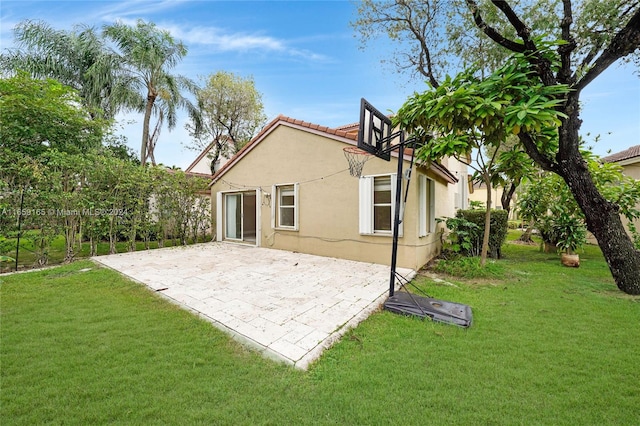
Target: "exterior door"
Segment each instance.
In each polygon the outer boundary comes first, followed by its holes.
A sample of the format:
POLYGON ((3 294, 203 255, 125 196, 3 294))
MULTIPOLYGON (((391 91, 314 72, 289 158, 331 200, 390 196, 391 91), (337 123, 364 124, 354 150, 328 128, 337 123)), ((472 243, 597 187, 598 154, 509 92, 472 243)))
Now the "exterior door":
POLYGON ((224 214, 224 240, 231 240, 248 242, 256 244, 257 242, 256 238, 258 233, 258 215, 257 192, 225 193, 223 206, 224 214))

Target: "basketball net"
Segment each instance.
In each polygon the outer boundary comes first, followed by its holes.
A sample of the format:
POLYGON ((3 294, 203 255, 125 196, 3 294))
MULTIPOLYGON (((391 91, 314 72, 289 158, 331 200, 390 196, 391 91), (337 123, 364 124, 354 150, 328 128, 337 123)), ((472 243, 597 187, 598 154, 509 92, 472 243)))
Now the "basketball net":
POLYGON ((356 147, 350 146, 343 149, 344 154, 347 159, 349 166, 349 171, 351 176, 360 178, 362 175, 362 171, 364 164, 368 161, 371 156, 369 153, 356 147))

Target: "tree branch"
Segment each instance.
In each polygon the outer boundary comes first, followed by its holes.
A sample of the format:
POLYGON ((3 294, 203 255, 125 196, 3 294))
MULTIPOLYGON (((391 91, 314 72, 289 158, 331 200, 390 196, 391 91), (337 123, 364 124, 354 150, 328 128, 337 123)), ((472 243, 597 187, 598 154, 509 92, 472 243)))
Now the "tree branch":
POLYGON ((570 28, 573 22, 572 7, 571 0, 563 0, 563 11, 564 15, 560 25, 562 39, 567 43, 558 47, 558 52, 560 55, 561 63, 561 67, 558 74, 559 81, 564 84, 571 84, 573 79, 571 69, 571 54, 576 47, 576 43, 571 35, 570 28))
POLYGON ((640 9, 638 9, 628 22, 625 27, 616 34, 609 45, 604 50, 602 54, 596 60, 594 64, 584 76, 575 84, 575 89, 579 92, 590 83, 616 61, 632 53, 640 47, 640 9))
POLYGON ((473 16, 474 21, 477 27, 496 43, 507 49, 517 53, 524 53, 526 50, 525 45, 518 43, 506 38, 495 29, 489 26, 483 19, 481 15, 477 4, 475 0, 465 0, 473 16))
POLYGON ((554 172, 558 173, 557 164, 551 159, 540 152, 537 147, 533 139, 530 134, 522 132, 518 134, 519 139, 522 144, 524 148, 526 153, 541 167, 545 170, 554 172))
MULTIPOLYGON (((400 0, 396 3, 406 9, 407 18, 402 19, 398 19, 404 22, 420 44, 419 64, 416 64, 421 74, 429 79, 430 84, 436 89, 439 85, 439 84, 434 75, 432 62, 431 58, 431 54, 424 35, 426 25, 419 29, 414 24, 412 17, 413 11, 410 5, 402 0, 400 0)), ((428 23, 431 20, 427 20, 428 23)))
POLYGON ((535 50, 535 46, 531 40, 530 35, 530 30, 520 19, 515 13, 508 3, 504 0, 491 0, 495 7, 499 9, 507 18, 513 27, 516 31, 519 37, 522 39, 527 50, 535 50))

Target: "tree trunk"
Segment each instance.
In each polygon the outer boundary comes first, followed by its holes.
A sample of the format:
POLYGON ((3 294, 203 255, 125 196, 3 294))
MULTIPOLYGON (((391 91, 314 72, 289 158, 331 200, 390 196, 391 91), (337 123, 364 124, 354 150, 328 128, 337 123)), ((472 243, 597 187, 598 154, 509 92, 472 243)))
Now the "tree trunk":
POLYGON ((560 130, 560 148, 558 156, 558 172, 564 179, 585 216, 587 228, 596 238, 606 260, 613 277, 619 289, 627 294, 640 295, 640 251, 636 250, 622 223, 619 210, 617 206, 607 201, 598 190, 578 149, 578 130, 580 126, 580 121, 578 117, 578 93, 569 96, 567 111, 569 116, 564 122, 560 130))
POLYGON ((153 105, 155 101, 156 96, 150 92, 147 96, 147 100, 143 124, 143 130, 141 146, 140 157, 142 166, 145 166, 146 162, 148 156, 147 149, 149 138, 149 129, 150 121, 153 105))
POLYGON ((529 243, 533 242, 531 235, 535 225, 535 221, 531 220, 528 225, 524 233, 519 237, 519 241, 529 243))
POLYGON ((507 188, 503 188, 503 192, 501 198, 501 204, 503 208, 509 215, 510 211, 510 205, 514 195, 517 188, 517 186, 515 183, 511 182, 509 185, 509 189, 507 191, 507 188))
POLYGON ((480 265, 483 266, 485 265, 489 247, 490 228, 491 216, 491 209, 492 201, 491 190, 492 192, 490 178, 487 174, 483 177, 486 185, 487 191, 486 205, 485 222, 483 240, 481 252, 480 265))

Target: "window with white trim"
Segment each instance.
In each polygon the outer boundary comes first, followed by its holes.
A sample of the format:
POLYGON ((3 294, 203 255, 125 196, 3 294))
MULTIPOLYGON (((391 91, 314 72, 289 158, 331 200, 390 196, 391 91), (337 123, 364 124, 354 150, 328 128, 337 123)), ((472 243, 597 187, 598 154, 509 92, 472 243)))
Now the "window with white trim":
MULTIPOLYGON (((359 230, 361 234, 369 234, 392 235, 394 215, 394 205, 396 190, 396 174, 386 174, 388 175, 370 176, 364 176, 359 179, 359 230)), ((402 235, 402 225, 401 223, 399 235, 402 235)))
POLYGON ((418 211, 419 221, 419 237, 423 237, 435 231, 436 226, 435 215, 435 182, 424 175, 419 175, 418 179, 419 201, 419 207, 418 211))
POLYGON ((274 199, 272 203, 272 228, 280 228, 285 229, 298 230, 298 184, 287 184, 283 185, 274 185, 272 192, 274 199))

